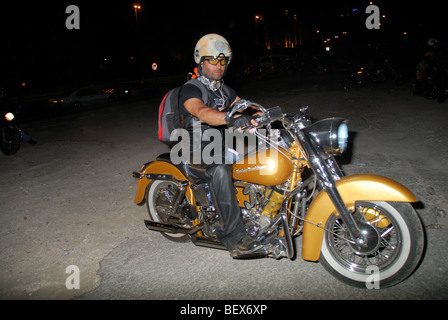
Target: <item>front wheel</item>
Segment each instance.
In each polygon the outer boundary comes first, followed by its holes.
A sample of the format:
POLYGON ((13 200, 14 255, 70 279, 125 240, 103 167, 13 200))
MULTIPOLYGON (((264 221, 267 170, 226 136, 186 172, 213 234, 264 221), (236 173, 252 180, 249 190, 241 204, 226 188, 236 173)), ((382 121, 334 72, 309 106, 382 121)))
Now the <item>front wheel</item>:
POLYGON ((17 131, 7 130, 3 130, 5 131, 2 135, 0 131, 1 141, 1 148, 2 152, 6 155, 12 155, 16 153, 19 149, 21 142, 22 139, 20 135, 17 131))
POLYGON ((350 236, 341 218, 335 215, 331 215, 327 222, 322 244, 320 261, 325 268, 337 278, 347 283, 358 287, 369 288, 383 288, 392 286, 406 279, 415 269, 419 263, 423 253, 424 245, 424 231, 418 215, 409 203, 389 202, 374 202, 358 201, 356 205, 354 216, 363 234, 366 238, 366 246, 360 247, 349 240, 350 236))

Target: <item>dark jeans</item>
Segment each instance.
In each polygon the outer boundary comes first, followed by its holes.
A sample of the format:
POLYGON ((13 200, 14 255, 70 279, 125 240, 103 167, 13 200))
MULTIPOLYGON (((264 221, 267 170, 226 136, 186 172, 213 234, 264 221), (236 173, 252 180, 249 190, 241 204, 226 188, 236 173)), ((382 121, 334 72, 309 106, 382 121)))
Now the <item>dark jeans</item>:
POLYGON ((245 231, 245 226, 241 216, 240 210, 236 196, 232 176, 232 164, 218 164, 200 165, 194 164, 189 167, 191 173, 199 178, 206 180, 210 185, 212 199, 221 221, 220 227, 217 231, 218 239, 222 242, 227 245, 228 242, 237 241, 242 237, 245 231))

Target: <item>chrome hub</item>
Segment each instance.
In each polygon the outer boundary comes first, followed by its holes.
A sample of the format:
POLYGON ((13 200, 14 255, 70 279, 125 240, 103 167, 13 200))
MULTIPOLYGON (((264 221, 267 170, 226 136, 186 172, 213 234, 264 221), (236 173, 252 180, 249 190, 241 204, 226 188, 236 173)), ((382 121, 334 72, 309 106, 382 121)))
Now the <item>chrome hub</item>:
POLYGON ((359 255, 368 255, 372 254, 378 250, 381 244, 381 239, 380 235, 376 229, 376 228, 369 224, 365 223, 360 223, 359 226, 360 231, 364 239, 364 243, 362 245, 358 245, 354 243, 350 243, 350 246, 353 251, 354 252, 359 255))

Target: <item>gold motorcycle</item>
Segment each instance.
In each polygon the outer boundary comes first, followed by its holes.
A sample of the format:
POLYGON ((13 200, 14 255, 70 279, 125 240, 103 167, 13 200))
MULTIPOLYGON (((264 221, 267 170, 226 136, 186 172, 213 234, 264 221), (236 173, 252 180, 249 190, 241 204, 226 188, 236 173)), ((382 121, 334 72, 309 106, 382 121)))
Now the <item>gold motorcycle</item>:
MULTIPOLYGON (((231 113, 240 112, 249 105, 257 106, 264 114, 257 119, 259 126, 246 128, 242 134, 256 137, 255 150, 237 148, 244 156, 233 164, 233 176, 236 193, 243 219, 251 236, 260 240, 265 245, 267 257, 295 259, 296 253, 293 238, 303 236, 301 253, 303 260, 319 262, 335 277, 351 285, 366 288, 373 283, 381 288, 395 285, 410 276, 420 262, 424 248, 424 231, 419 217, 411 204, 418 201, 415 195, 403 185, 386 177, 370 174, 344 175, 334 157, 343 153, 347 149, 348 131, 346 120, 341 118, 329 118, 312 123, 306 113, 308 107, 301 107, 295 115, 283 114, 279 106, 267 109, 253 102, 247 102, 233 108, 231 113)), ((226 249, 216 238, 214 231, 219 221, 207 182, 194 176, 185 164, 173 162, 173 154, 166 153, 143 165, 140 171, 132 174, 139 182, 134 202, 140 206, 146 203, 150 218, 144 222, 148 230, 159 231, 168 239, 178 242, 192 241, 196 245, 219 249, 226 249)))

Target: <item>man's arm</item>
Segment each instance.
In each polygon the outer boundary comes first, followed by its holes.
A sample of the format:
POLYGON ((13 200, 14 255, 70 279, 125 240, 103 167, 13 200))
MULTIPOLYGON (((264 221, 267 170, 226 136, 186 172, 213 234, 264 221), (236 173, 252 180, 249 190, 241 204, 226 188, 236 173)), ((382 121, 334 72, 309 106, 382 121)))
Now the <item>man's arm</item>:
POLYGON ((185 109, 191 114, 196 117, 202 122, 206 123, 212 126, 218 126, 226 124, 225 119, 225 113, 211 108, 206 106, 201 99, 195 98, 191 98, 186 100, 184 104, 185 109))
MULTIPOLYGON (((211 108, 206 106, 201 99, 195 98, 191 98, 184 102, 185 109, 191 114, 196 117, 202 122, 206 123, 212 126, 226 125, 225 117, 226 113, 211 108)), ((238 96, 232 104, 233 105, 237 101, 241 99, 238 96)), ((257 124, 253 119, 250 123, 257 125, 257 124)))

